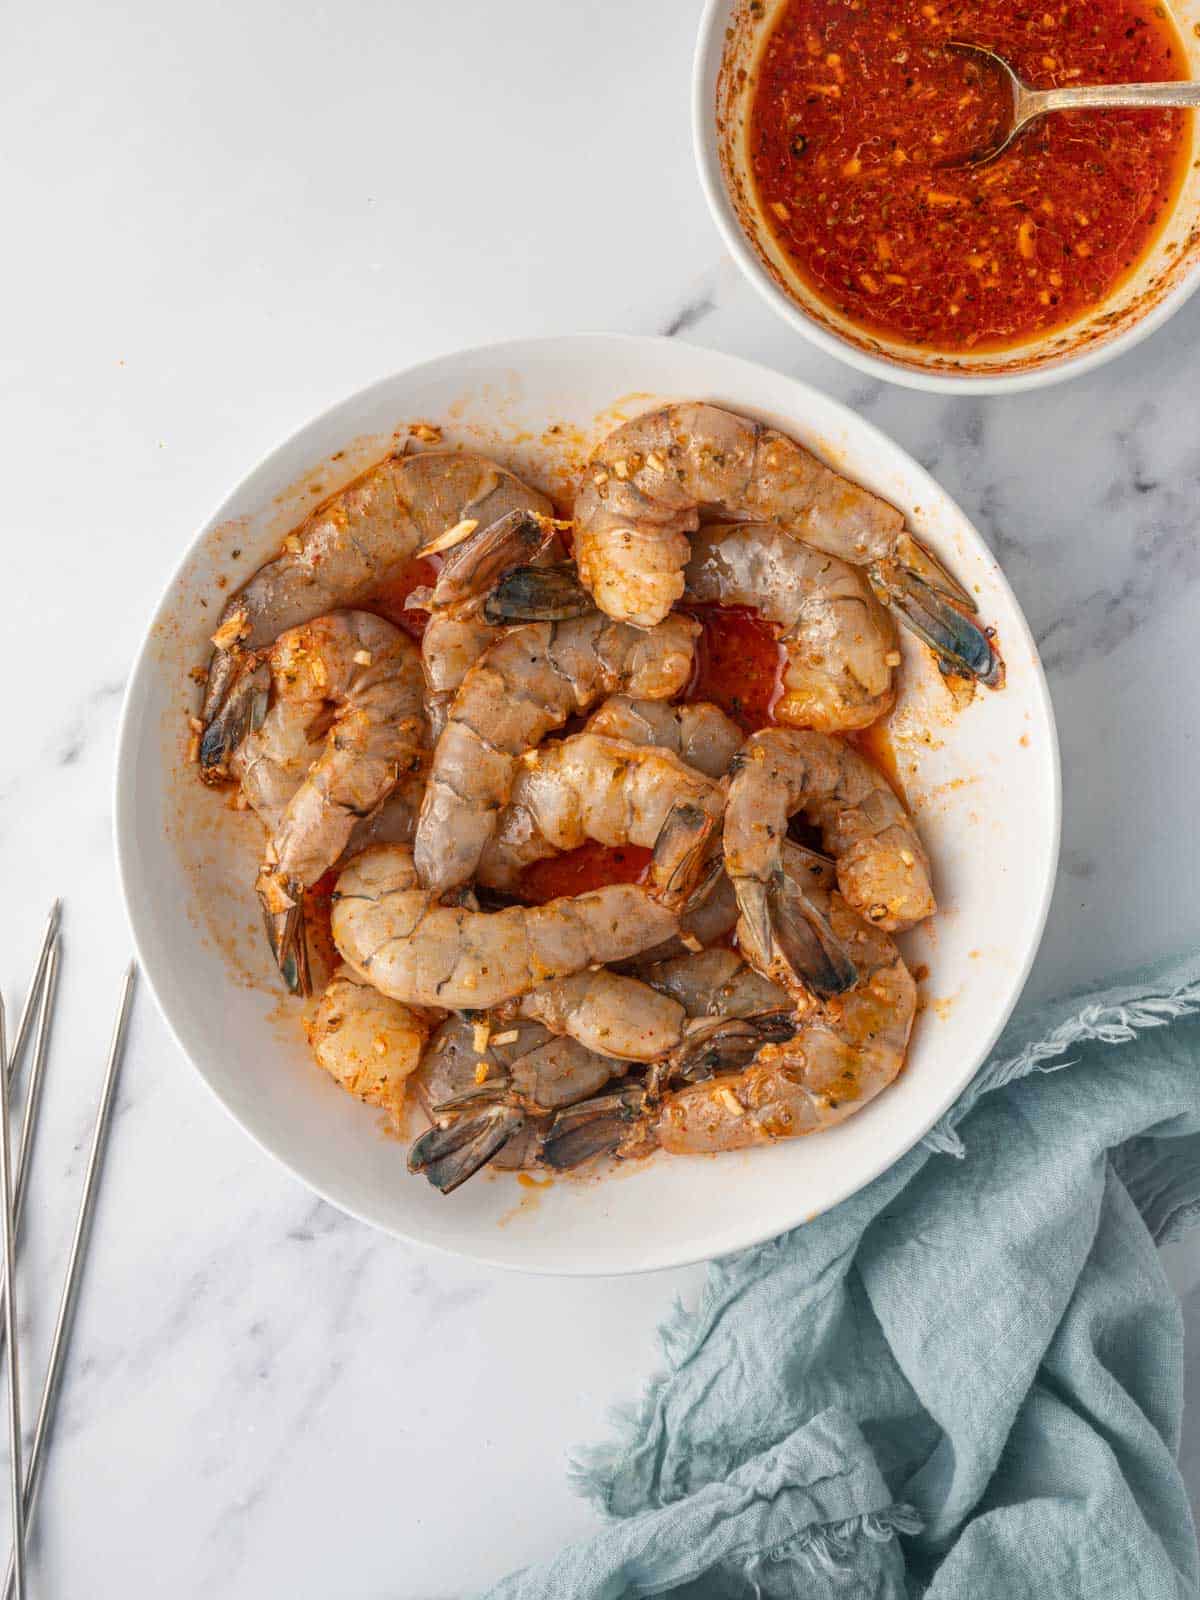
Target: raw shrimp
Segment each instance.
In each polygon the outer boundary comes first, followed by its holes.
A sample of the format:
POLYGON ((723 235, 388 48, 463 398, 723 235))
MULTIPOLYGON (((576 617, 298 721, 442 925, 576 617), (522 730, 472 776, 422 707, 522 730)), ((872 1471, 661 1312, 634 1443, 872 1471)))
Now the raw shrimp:
MULTIPOLYGON (((289 802, 324 748, 323 741, 305 741, 303 756, 298 751, 294 760, 259 761, 250 769, 253 775, 241 776, 241 754, 247 743, 245 739, 230 762, 231 775, 241 778, 242 795, 271 834, 277 829, 289 802)), ((412 843, 425 784, 423 765, 401 775, 395 788, 375 811, 357 821, 343 851, 344 861, 371 843, 412 843)))
POLYGON ((392 792, 402 775, 419 768, 428 733, 422 706, 423 681, 416 647, 408 637, 379 617, 364 612, 337 612, 285 633, 270 650, 274 701, 260 729, 246 740, 244 780, 261 789, 270 788, 262 775, 273 767, 276 785, 292 770, 291 757, 303 738, 312 739, 314 725, 326 728, 321 752, 282 810, 268 842, 256 885, 275 957, 291 990, 308 993, 309 980, 301 896, 342 854, 359 820, 369 816, 392 792))
POLYGON ((890 937, 861 920, 835 892, 828 897, 827 915, 839 939, 854 948, 860 979, 849 992, 795 1016, 795 1030, 787 1040, 763 1043, 747 1066, 735 1073, 720 1072, 658 1095, 652 1085, 632 1087, 561 1112, 543 1145, 543 1160, 553 1168, 571 1168, 597 1154, 644 1155, 657 1148, 676 1154, 726 1151, 825 1130, 853 1115, 891 1083, 902 1069, 916 1006, 916 988, 890 937))
POLYGON ((549 501, 499 465, 478 454, 438 451, 386 459, 322 504, 285 541, 282 553, 259 569, 226 604, 216 631, 202 715, 205 725, 200 754, 203 775, 223 778, 229 757, 246 732, 255 702, 267 682, 257 654, 286 630, 341 607, 357 604, 399 574, 419 548, 465 520, 487 528, 515 509, 547 516, 553 511, 549 501))
POLYGON ((486 1164, 509 1169, 536 1165, 542 1140, 557 1110, 590 1096, 624 1070, 623 1064, 594 1053, 571 1039, 556 1037, 536 1023, 520 1021, 493 1028, 486 1020, 450 1016, 439 1028, 411 1082, 418 1098, 434 1126, 414 1142, 408 1157, 409 1171, 422 1173, 445 1194, 452 1191, 486 1164))
POLYGON ((396 845, 371 847, 350 863, 338 879, 332 909, 332 932, 339 951, 350 966, 386 994, 409 1004, 485 1010, 528 992, 549 979, 635 955, 660 943, 678 929, 674 916, 635 885, 618 884, 569 899, 487 913, 460 906, 444 906, 420 884, 409 849, 396 845))
POLYGON ((782 855, 789 817, 800 810, 821 832, 824 847, 835 861, 839 888, 850 906, 884 931, 906 929, 935 911, 928 860, 910 818, 882 776, 852 747, 826 734, 774 728, 751 735, 734 762, 724 824, 725 870, 733 883, 740 910, 739 945, 759 969, 790 988, 802 980, 781 933, 782 855))
POLYGON ((332 978, 311 1019, 305 1025, 314 1057, 343 1089, 366 1102, 387 1109, 399 1121, 405 1098, 406 1081, 420 1064, 425 1043, 437 1021, 431 1013, 416 1011, 386 996, 343 969, 332 978))
POLYGON ((621 976, 603 968, 595 971, 583 971, 540 985, 512 1005, 516 1015, 541 1023, 556 1035, 567 1035, 591 1049, 625 1061, 650 1062, 676 1048, 683 1038, 687 1012, 676 1000, 631 977, 621 976))
POLYGON ((900 511, 827 467, 777 430, 710 405, 688 402, 657 409, 620 426, 599 446, 587 471, 575 505, 575 550, 580 576, 603 612, 643 627, 661 621, 683 594, 690 536, 698 530, 700 508, 731 518, 773 522, 789 537, 865 570, 873 588, 936 653, 946 670, 998 685, 1003 668, 986 632, 959 608, 975 609, 970 595, 909 532, 900 511))
POLYGON ((705 866, 705 842, 717 838, 725 798, 720 786, 665 749, 585 732, 528 752, 519 765, 508 802, 479 862, 478 879, 486 885, 512 891, 526 866, 559 852, 579 848, 588 838, 607 846, 631 845, 654 850, 645 887, 668 905, 680 905, 693 892, 705 866))
POLYGON ((437 743, 413 852, 422 883, 439 894, 471 878, 511 791, 520 756, 577 713, 583 713, 601 697, 622 690, 648 699, 666 699, 684 689, 690 675, 698 626, 690 618, 675 615, 648 631, 626 626, 596 613, 561 623, 537 623, 515 628, 493 644, 464 678, 437 743))
POLYGON ((788 996, 729 950, 680 957, 676 962, 652 965, 643 979, 601 970, 549 981, 496 1014, 503 1016, 510 1010, 606 1055, 633 1062, 662 1063, 663 1073, 682 1071, 697 1058, 725 1064, 745 1061, 767 1037, 787 1037, 794 1029, 795 1006, 788 996), (702 994, 702 984, 716 972, 723 981, 720 996, 702 994), (663 967, 686 967, 692 961, 701 965, 693 978, 677 972, 664 980, 663 967), (754 1016, 756 1028, 730 1027, 730 1020, 754 1016))
POLYGON ((619 695, 611 697, 594 711, 584 727, 587 732, 625 740, 638 745, 657 746, 678 756, 690 766, 712 778, 722 778, 745 737, 744 730, 713 703, 703 702, 676 705, 619 695))
POLYGON ((765 619, 780 626, 779 642, 784 654, 782 694, 771 710, 776 723, 830 732, 864 727, 887 712, 895 699, 894 674, 901 660, 893 620, 874 594, 863 570, 796 540, 769 523, 705 525, 693 538, 686 573, 687 596, 700 602, 753 607, 765 619))
MULTIPOLYGON (((442 555, 443 563, 433 586, 409 596, 410 603, 418 603, 430 613, 421 641, 422 659, 431 701, 431 714, 443 715, 467 671, 514 620, 501 611, 494 616, 484 614, 493 591, 513 571, 543 572, 527 564, 562 555, 557 529, 564 526, 547 515, 516 509, 490 525, 473 528, 471 521, 464 522, 417 553, 442 555)), ((592 608, 586 595, 586 604, 576 604, 576 613, 592 608)))

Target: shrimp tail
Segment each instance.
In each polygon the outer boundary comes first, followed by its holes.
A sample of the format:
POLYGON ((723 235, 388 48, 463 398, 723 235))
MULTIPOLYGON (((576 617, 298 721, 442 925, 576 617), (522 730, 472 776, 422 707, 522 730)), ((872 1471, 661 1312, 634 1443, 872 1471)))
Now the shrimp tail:
POLYGON ((248 734, 261 727, 268 708, 271 673, 266 662, 221 651, 214 658, 206 704, 206 715, 210 703, 217 708, 208 718, 201 738, 199 754, 202 778, 210 782, 220 781, 227 775, 230 758, 248 734))
POLYGON ((859 973, 847 950, 834 932, 826 916, 795 880, 785 873, 776 884, 770 897, 773 945, 793 972, 819 997, 826 998, 848 991, 858 982, 859 973))
POLYGON ((790 1008, 742 1019, 718 1017, 705 1020, 704 1025, 694 1029, 664 1065, 665 1070, 653 1077, 656 1088, 673 1079, 695 1082, 721 1073, 738 1070, 749 1063, 765 1043, 781 1043, 791 1038, 797 1030, 797 1013, 790 1008))
POLYGON ((847 991, 857 982, 858 974, 853 961, 821 911, 786 873, 773 880, 769 886, 754 878, 736 879, 735 890, 744 929, 746 950, 760 970, 792 989, 799 987, 823 999, 847 991))
POLYGON ((312 993, 311 976, 303 904, 299 901, 283 910, 275 912, 264 905, 264 921, 272 953, 289 992, 306 997, 312 993))
POLYGON ((462 1117, 445 1127, 433 1127, 420 1136, 409 1149, 408 1168, 411 1173, 422 1174, 443 1194, 451 1193, 494 1157, 498 1151, 523 1129, 526 1119, 525 1113, 515 1106, 500 1103, 492 1105, 474 1116, 462 1117))
POLYGON ((972 613, 976 613, 978 609, 974 596, 966 589, 927 547, 908 533, 902 532, 896 546, 896 555, 907 570, 930 587, 972 613))
POLYGON ((1003 664, 985 629, 942 593, 938 587, 907 567, 889 563, 876 568, 877 582, 887 603, 900 614, 908 626, 934 653, 943 671, 950 675, 967 676, 991 688, 998 688, 1003 682, 1003 664))
POLYGON ((536 559, 556 535, 555 520, 518 507, 491 524, 475 531, 447 551, 432 594, 433 605, 441 608, 489 591, 513 569, 536 559))
POLYGON ((568 1170, 600 1155, 617 1153, 628 1140, 634 1125, 648 1121, 648 1098, 644 1089, 632 1087, 611 1094, 582 1102, 559 1113, 543 1144, 542 1156, 545 1163, 555 1170, 568 1170))
POLYGON ((484 608, 484 618, 495 626, 534 621, 562 621, 587 614, 595 609, 594 599, 579 581, 573 562, 541 566, 521 565, 507 572, 489 593, 484 608))
POLYGON ((718 827, 719 819, 690 801, 681 801, 673 805, 663 822, 653 847, 651 862, 651 879, 661 902, 671 908, 690 906, 702 900, 704 891, 712 886, 721 864, 718 827))

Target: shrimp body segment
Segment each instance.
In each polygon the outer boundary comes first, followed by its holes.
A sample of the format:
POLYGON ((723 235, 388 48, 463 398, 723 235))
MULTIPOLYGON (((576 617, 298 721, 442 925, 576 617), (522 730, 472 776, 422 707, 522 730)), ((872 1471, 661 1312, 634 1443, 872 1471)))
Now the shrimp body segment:
POLYGON ((618 695, 610 697, 591 714, 584 731, 645 746, 655 746, 679 757, 686 764, 713 779, 723 777, 745 737, 744 730, 716 705, 702 701, 679 705, 618 695))
MULTIPOLYGON (((282 810, 267 845, 256 885, 276 959, 291 989, 307 994, 309 985, 301 903, 303 892, 339 859, 358 823, 377 809, 404 775, 419 767, 427 738, 420 659, 412 641, 386 621, 368 613, 340 611, 288 632, 271 648, 270 661, 275 700, 259 732, 249 737, 269 750, 289 744, 288 726, 311 734, 314 724, 327 725, 320 753, 282 810)), ((271 758, 251 748, 245 755, 247 775, 252 777, 271 758)))
POLYGON ((827 735, 780 728, 764 730, 748 739, 737 759, 730 783, 724 825, 725 869, 738 896, 740 946, 759 969, 791 989, 802 982, 776 935, 773 901, 783 879, 788 819, 799 811, 821 831, 824 848, 835 860, 839 890, 850 906, 878 929, 905 930, 936 910, 927 857, 908 814, 882 776, 852 747, 827 735))
POLYGON ((589 839, 608 846, 633 845, 654 850, 647 889, 670 903, 679 903, 691 890, 703 867, 704 839, 716 834, 724 807, 722 787, 665 750, 586 732, 530 751, 520 764, 509 799, 479 864, 479 880, 495 888, 515 888, 523 868, 554 853, 575 849, 589 839), (691 825, 664 827, 673 812, 686 812, 691 825))
POLYGON ((620 1060, 650 1062, 676 1048, 682 1040, 687 1014, 683 1006, 667 993, 659 992, 641 981, 604 970, 581 972, 543 984, 516 1002, 519 1016, 536 1020, 555 1034, 569 1036, 590 1049, 620 1060))
POLYGON ((510 795, 520 756, 573 716, 584 712, 601 697, 621 691, 649 699, 668 699, 687 685, 699 626, 687 617, 673 616, 649 631, 626 627, 596 612, 564 623, 536 623, 514 628, 492 645, 462 680, 437 743, 416 837, 414 857, 423 884, 439 894, 471 879, 510 795))
POLYGON ((462 906, 443 906, 418 880, 411 850, 396 845, 372 847, 354 859, 339 876, 332 911, 332 933, 340 953, 351 967, 386 994, 409 1005, 484 1010, 529 992, 544 981, 638 954, 669 937, 678 927, 672 914, 635 885, 617 884, 573 898, 485 913, 462 906))
POLYGON ((623 424, 598 446, 576 501, 576 557, 581 578, 603 612, 643 627, 659 622, 683 595, 691 538, 700 525, 700 509, 731 519, 773 523, 788 537, 863 569, 885 605, 894 606, 950 670, 996 685, 1003 669, 987 635, 961 608, 974 609, 972 598, 907 530, 896 508, 831 470, 779 431, 711 405, 687 403, 663 407, 623 424))
POLYGON ((314 1057, 344 1090, 362 1100, 386 1109, 398 1119, 403 1108, 407 1080, 420 1064, 426 1042, 436 1022, 428 1012, 418 1012, 386 996, 352 974, 342 970, 330 982, 306 1028, 314 1057))
POLYGON ((550 501, 499 465, 475 453, 432 452, 386 459, 318 507, 285 541, 281 555, 263 565, 227 603, 213 638, 214 648, 202 714, 206 726, 201 743, 201 771, 208 777, 223 777, 229 756, 245 734, 252 705, 256 654, 287 630, 338 608, 358 604, 400 572, 418 549, 466 519, 487 527, 514 510, 550 516, 550 501))
POLYGON ((900 657, 894 623, 875 595, 862 570, 786 535, 770 523, 705 525, 693 539, 686 577, 688 595, 701 602, 754 607, 762 617, 780 626, 779 642, 784 654, 782 694, 771 710, 776 723, 831 732, 867 726, 889 710, 895 698, 895 673, 900 657))

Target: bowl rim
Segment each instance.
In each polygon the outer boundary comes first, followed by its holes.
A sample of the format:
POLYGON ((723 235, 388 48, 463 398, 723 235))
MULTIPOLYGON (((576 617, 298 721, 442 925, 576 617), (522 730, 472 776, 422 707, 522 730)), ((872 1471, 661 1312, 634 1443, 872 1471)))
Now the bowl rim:
MULTIPOLYGON (((448 351, 402 368, 346 393, 305 420, 247 468, 190 536, 157 596, 127 680, 118 724, 113 772, 113 835, 118 880, 138 964, 169 1034, 189 1066, 244 1134, 307 1189, 340 1211, 390 1236, 452 1258, 537 1276, 583 1278, 631 1275, 717 1261, 762 1244, 850 1199, 914 1149, 969 1086, 971 1078, 946 1092, 900 1151, 885 1151, 818 1208, 779 1227, 773 1222, 749 1222, 744 1236, 724 1250, 690 1249, 667 1260, 642 1260, 623 1265, 521 1263, 483 1247, 469 1251, 400 1227, 362 1210, 311 1177, 265 1132, 250 1125, 224 1096, 185 1044, 162 997, 166 970, 149 934, 132 865, 136 847, 133 797, 139 724, 134 705, 144 673, 154 669, 152 657, 157 628, 198 546, 218 526, 229 500, 291 450, 303 435, 323 425, 332 415, 403 378, 414 379, 446 363, 505 353, 513 366, 574 344, 582 349, 595 342, 673 348, 679 342, 666 336, 582 331, 572 333, 509 339, 448 351)), ((1044 716, 1049 737, 1049 835, 1043 876, 1025 950, 1011 975, 1008 996, 989 1033, 976 1047, 977 1070, 983 1066, 1019 1001, 1042 942, 1056 883, 1061 844, 1062 808, 1061 750, 1052 700, 1033 632, 998 560, 994 558, 994 579, 1007 593, 1035 667, 1031 689, 1044 716)), ((786 383, 796 394, 798 412, 813 395, 868 438, 905 455, 914 475, 957 509, 973 538, 989 549, 971 520, 918 460, 869 419, 805 381, 744 357, 706 350, 718 361, 786 383)))
POLYGON ((691 90, 692 140, 700 184, 717 229, 744 276, 778 315, 819 349, 872 378, 925 392, 962 395, 1009 394, 1053 386, 1080 376, 1124 354, 1156 331, 1200 289, 1200 256, 1195 259, 1178 284, 1125 330, 1084 350, 1021 372, 973 375, 923 371, 863 350, 820 324, 772 280, 750 244, 726 192, 717 145, 717 130, 708 88, 714 51, 717 70, 723 55, 726 17, 734 0, 705 0, 694 51, 691 90))

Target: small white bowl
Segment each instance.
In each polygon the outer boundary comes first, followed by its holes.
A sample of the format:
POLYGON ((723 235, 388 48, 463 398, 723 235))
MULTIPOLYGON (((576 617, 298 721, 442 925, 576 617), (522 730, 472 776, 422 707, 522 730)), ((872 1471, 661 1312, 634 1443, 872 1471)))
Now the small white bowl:
POLYGON ((456 353, 387 379, 328 409, 245 476, 187 547, 156 611, 129 682, 118 742, 115 807, 118 866, 140 964, 177 1041, 221 1101, 254 1138, 333 1204, 397 1235, 497 1265, 561 1274, 617 1273, 667 1267, 727 1253, 775 1235, 851 1194, 903 1154, 947 1108, 987 1054, 1018 997, 1040 939, 1057 867, 1060 769, 1053 714, 1035 643, 995 559, 961 511, 916 462, 874 427, 824 395, 774 371, 677 341, 600 335, 533 340, 456 353), (703 398, 775 424, 892 503, 978 598, 981 615, 997 628, 1008 682, 957 712, 928 652, 902 629, 902 696, 892 724, 902 776, 934 865, 940 915, 901 941, 925 998, 904 1072, 888 1091, 840 1127, 818 1136, 718 1157, 653 1158, 598 1181, 556 1181, 551 1188, 524 1187, 514 1175, 484 1173, 447 1198, 406 1172, 404 1144, 382 1131, 380 1114, 349 1097, 314 1065, 301 1034, 301 1005, 285 995, 271 964, 252 885, 264 838, 256 819, 201 783, 188 749, 199 692, 188 673, 207 662, 213 625, 229 592, 270 556, 311 507, 391 451, 413 421, 440 425, 447 443, 484 451, 553 491, 572 481, 590 447, 624 417, 678 398, 703 398))
MULTIPOLYGON (((777 313, 819 348, 873 377, 919 389, 959 394, 1006 393, 1049 385, 1083 374, 1129 349, 1160 327, 1200 287, 1200 117, 1192 114, 1189 168, 1171 215, 1148 254, 1114 294, 1072 324, 1008 350, 979 354, 938 354, 879 337, 861 329, 824 302, 803 282, 760 216, 746 150, 748 112, 759 53, 785 0, 707 0, 700 26, 693 72, 693 138, 701 182, 716 223, 740 269, 777 313)), ((1171 9, 1194 76, 1200 75, 1200 0, 1174 0, 1171 9)))

